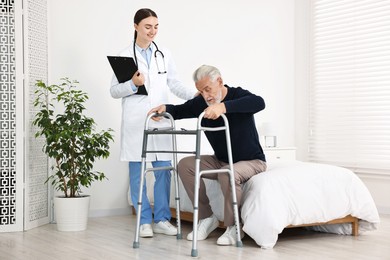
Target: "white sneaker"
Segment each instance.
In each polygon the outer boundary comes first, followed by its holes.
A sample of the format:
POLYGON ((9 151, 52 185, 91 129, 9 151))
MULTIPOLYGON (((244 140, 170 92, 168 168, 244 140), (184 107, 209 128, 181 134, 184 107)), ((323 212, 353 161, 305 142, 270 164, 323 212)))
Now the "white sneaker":
MULTIPOLYGON (((197 240, 205 240, 211 232, 217 228, 219 224, 219 222, 216 216, 213 214, 211 217, 200 220, 198 224, 197 240)), ((187 240, 193 241, 193 231, 187 235, 187 240)))
MULTIPOLYGON (((236 226, 234 225, 227 227, 227 228, 224 234, 218 238, 217 243, 219 245, 235 245, 237 240, 236 226)), ((240 234, 241 240, 244 236, 244 232, 241 230, 241 226, 240 229, 240 234)))
POLYGON ((140 224, 140 229, 139 236, 142 237, 153 237, 153 232, 151 224, 142 224, 141 226, 140 224))
POLYGON ((166 220, 167 221, 161 221, 157 223, 154 223, 153 229, 155 233, 159 233, 167 235, 177 235, 177 228, 173 226, 170 222, 166 220))

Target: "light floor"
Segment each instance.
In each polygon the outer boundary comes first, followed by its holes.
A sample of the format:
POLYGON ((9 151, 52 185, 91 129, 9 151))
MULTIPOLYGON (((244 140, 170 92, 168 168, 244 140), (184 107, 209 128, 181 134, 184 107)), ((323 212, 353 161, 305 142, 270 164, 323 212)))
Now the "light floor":
POLYGON ((364 233, 357 237, 312 232, 301 228, 287 229, 280 235, 277 243, 273 249, 262 250, 250 237, 245 236, 243 240, 244 246, 240 248, 233 246, 216 246, 216 240, 225 230, 218 229, 212 233, 208 239, 198 242, 198 257, 191 257, 192 242, 185 240, 186 235, 192 230, 192 223, 182 222, 183 234, 183 240, 177 240, 175 236, 168 236, 157 234, 152 238, 140 238, 140 248, 133 250, 134 231, 136 219, 135 215, 89 218, 88 229, 82 232, 57 232, 55 224, 50 224, 24 232, 0 233, 0 260, 7 260, 26 259, 31 260, 36 259, 43 260, 54 259, 58 260, 65 259, 83 259, 87 260, 106 259, 140 259, 144 260, 155 259, 203 259, 220 260, 240 259, 244 260, 259 259, 359 259, 390 259, 390 215, 382 215, 378 230, 364 233))

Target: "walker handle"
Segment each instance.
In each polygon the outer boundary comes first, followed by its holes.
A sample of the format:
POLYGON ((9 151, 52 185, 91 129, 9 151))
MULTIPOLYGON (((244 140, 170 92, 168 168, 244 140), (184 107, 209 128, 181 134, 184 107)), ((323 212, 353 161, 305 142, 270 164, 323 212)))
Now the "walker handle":
POLYGON ((218 127, 203 127, 201 124, 202 119, 204 118, 205 112, 202 112, 198 117, 198 122, 197 129, 199 129, 205 131, 215 131, 226 130, 224 129, 229 128, 229 124, 227 118, 225 114, 221 114, 222 119, 223 117, 224 122, 224 126, 218 127))
POLYGON ((147 117, 145 121, 145 130, 148 130, 149 126, 149 122, 152 117, 163 117, 170 120, 171 124, 171 125, 173 128, 175 127, 174 122, 175 121, 171 114, 167 113, 169 112, 164 112, 162 113, 152 113, 149 115, 147 117))

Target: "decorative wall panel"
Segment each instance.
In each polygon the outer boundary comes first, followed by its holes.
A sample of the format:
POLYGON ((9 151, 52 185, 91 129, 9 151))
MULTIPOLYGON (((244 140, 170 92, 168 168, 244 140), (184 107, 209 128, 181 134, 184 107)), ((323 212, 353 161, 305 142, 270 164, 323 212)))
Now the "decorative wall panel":
POLYGON ((48 218, 49 214, 48 206, 49 202, 48 185, 44 183, 48 175, 48 162, 47 157, 42 151, 44 141, 42 138, 36 139, 35 136, 36 129, 32 124, 33 117, 37 111, 33 105, 36 80, 42 80, 46 83, 48 77, 47 64, 48 60, 47 35, 47 5, 46 0, 29 0, 27 4, 27 32, 27 42, 28 44, 25 56, 27 57, 25 64, 28 68, 28 91, 27 95, 29 99, 24 102, 28 103, 28 114, 26 117, 27 123, 26 132, 28 132, 28 145, 27 154, 28 160, 26 172, 26 222, 26 228, 36 226, 32 222, 48 218))
POLYGON ((15 46, 14 27, 15 23, 14 12, 14 0, 0 0, 0 66, 1 71, 0 78, 0 135, 1 139, 0 144, 0 165, 1 169, 0 178, 0 226, 16 224, 16 167, 16 133, 15 108, 16 104, 15 71, 15 46))

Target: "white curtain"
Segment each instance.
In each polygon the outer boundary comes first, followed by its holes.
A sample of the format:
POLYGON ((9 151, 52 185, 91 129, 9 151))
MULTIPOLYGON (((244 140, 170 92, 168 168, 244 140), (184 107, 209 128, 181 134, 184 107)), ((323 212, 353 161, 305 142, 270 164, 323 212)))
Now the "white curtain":
POLYGON ((311 11, 310 74, 310 104, 309 125, 310 129, 309 148, 309 159, 313 161, 334 164, 350 168, 358 172, 367 173, 390 174, 390 1, 368 0, 314 0, 311 7, 311 11))

